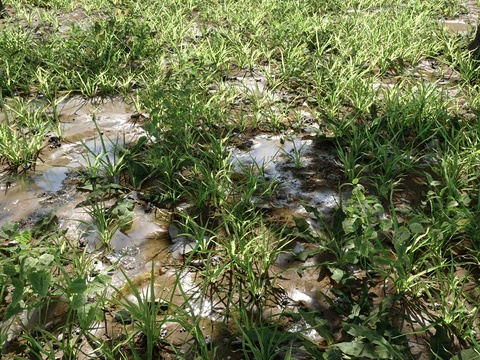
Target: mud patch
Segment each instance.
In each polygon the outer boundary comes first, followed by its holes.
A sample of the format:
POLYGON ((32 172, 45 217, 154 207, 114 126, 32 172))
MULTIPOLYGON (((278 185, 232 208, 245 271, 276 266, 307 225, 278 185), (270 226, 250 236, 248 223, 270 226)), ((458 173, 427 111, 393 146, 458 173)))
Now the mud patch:
POLYGON ((278 184, 274 196, 266 202, 259 199, 259 206, 263 208, 277 209, 281 212, 286 211, 291 215, 295 213, 306 214, 301 203, 311 204, 328 217, 340 205, 340 194, 334 190, 343 178, 343 172, 338 163, 336 156, 332 154, 332 148, 328 145, 320 143, 309 136, 296 136, 292 137, 268 136, 264 135, 255 137, 247 141, 250 149, 246 151, 234 150, 232 154, 232 160, 239 172, 244 167, 254 167, 268 181, 272 181, 278 184))

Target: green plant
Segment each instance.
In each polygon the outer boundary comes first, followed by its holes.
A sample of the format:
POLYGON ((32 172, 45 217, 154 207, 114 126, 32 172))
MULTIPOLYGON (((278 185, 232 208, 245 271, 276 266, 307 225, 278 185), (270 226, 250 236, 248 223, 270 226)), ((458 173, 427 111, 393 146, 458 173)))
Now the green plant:
MULTIPOLYGON (((350 356, 354 358, 385 359, 397 358, 398 359, 406 359, 413 358, 410 352, 405 336, 400 334, 399 329, 391 325, 388 318, 391 314, 393 304, 396 299, 393 297, 386 297, 377 306, 372 309, 367 306, 367 311, 360 309, 357 304, 354 305, 348 321, 342 324, 344 330, 350 337, 351 341, 337 343, 333 347, 340 350, 343 355, 350 356)), ((365 292, 361 297, 365 297, 365 292)))
POLYGON ((31 102, 25 102, 22 100, 17 100, 8 105, 4 105, 5 109, 5 122, 0 129, 0 163, 5 166, 4 170, 13 175, 23 174, 29 170, 35 170, 36 163, 39 158, 41 153, 45 146, 44 141, 48 131, 49 124, 45 123, 43 115, 44 110, 41 106, 37 107, 31 102))
POLYGON ((146 356, 149 360, 157 358, 157 353, 159 344, 164 341, 161 336, 162 330, 162 324, 169 320, 168 316, 158 317, 166 311, 164 306, 170 306, 172 302, 162 299, 163 294, 167 296, 169 294, 157 293, 155 283, 155 273, 154 264, 152 261, 152 266, 150 280, 148 288, 143 292, 139 292, 137 288, 124 272, 123 273, 128 285, 128 289, 133 296, 134 300, 130 300, 122 295, 122 291, 114 287, 115 292, 120 296, 112 299, 115 304, 122 307, 129 315, 129 322, 132 322, 132 328, 128 333, 126 343, 128 343, 133 354, 137 357, 141 357, 146 356), (143 354, 139 354, 134 339, 139 334, 145 338, 146 345, 143 354))
MULTIPOLYGON (((126 166, 125 161, 126 157, 129 153, 123 149, 122 145, 120 145, 118 137, 115 141, 111 141, 108 146, 94 116, 92 120, 95 124, 98 134, 100 145, 97 147, 97 143, 95 138, 92 147, 84 141, 81 142, 87 153, 83 155, 85 162, 85 179, 89 184, 92 190, 96 189, 97 182, 101 182, 102 178, 106 180, 108 184, 113 184, 118 185, 120 181, 120 175, 126 166)), ((130 156, 130 162, 132 159, 130 156)))
POLYGON ((84 208, 86 213, 91 217, 92 223, 85 221, 79 221, 83 224, 92 229, 93 233, 98 235, 100 243, 95 245, 98 247, 103 247, 106 252, 111 251, 111 241, 117 231, 125 232, 131 227, 133 220, 135 202, 124 196, 116 201, 113 205, 107 206, 104 201, 92 198, 89 200, 84 208))
POLYGON ((102 274, 88 280, 90 261, 88 257, 78 255, 72 245, 67 255, 61 244, 65 244, 64 232, 57 229, 52 214, 39 221, 32 232, 28 230, 19 233, 17 224, 7 224, 2 227, 0 238, 14 242, 14 246, 2 249, 0 261, 2 265, 2 295, 6 286, 14 286, 13 295, 3 316, 3 321, 13 321, 19 324, 20 328, 12 327, 13 334, 25 340, 32 355, 54 357, 58 348, 62 349, 66 358, 76 358, 80 352, 81 342, 77 341, 88 334, 94 321, 98 321, 102 316, 99 299, 104 298, 109 278, 102 274), (65 262, 74 259, 78 273, 73 273, 63 267, 65 262), (81 331, 73 338, 73 328, 78 326, 81 331), (21 328, 22 332, 14 333, 21 328), (60 332, 63 337, 57 337, 60 332))
POLYGON ((304 143, 303 143, 298 147, 297 141, 296 143, 295 140, 291 138, 287 138, 287 141, 292 143, 292 148, 290 151, 286 151, 284 148, 280 148, 281 153, 288 159, 293 162, 295 169, 301 169, 304 165, 304 161, 302 158, 304 154, 304 148, 306 144, 304 143))
MULTIPOLYGON (((344 168, 344 175, 347 181, 352 182, 360 177, 363 170, 362 164, 360 162, 365 146, 365 138, 363 133, 357 126, 352 126, 351 131, 351 137, 346 141, 339 137, 336 137, 336 152, 339 159, 344 168)), ((341 134, 345 130, 340 130, 341 134)))

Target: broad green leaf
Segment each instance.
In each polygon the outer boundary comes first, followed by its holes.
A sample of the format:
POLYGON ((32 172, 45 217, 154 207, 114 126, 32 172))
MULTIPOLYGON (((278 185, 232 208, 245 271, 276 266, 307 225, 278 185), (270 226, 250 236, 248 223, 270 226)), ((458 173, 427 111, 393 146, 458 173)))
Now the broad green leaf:
MULTIPOLYGON (((390 354, 389 349, 388 347, 387 347, 382 343, 377 346, 375 346, 375 352, 379 360, 380 359, 391 359, 393 355, 394 354, 390 354)), ((371 342, 374 344, 378 342, 376 341, 371 342)))
POLYGON ((88 191, 93 191, 93 185, 91 184, 86 184, 88 185, 80 186, 79 185, 78 189, 88 191))
POLYGON ((463 350, 455 356, 450 359, 452 360, 480 360, 480 352, 474 348, 471 348, 463 350))
POLYGON ((471 220, 467 219, 460 219, 456 221, 456 224, 460 229, 465 227, 470 224, 471 220))
POLYGON ((337 349, 331 348, 329 348, 324 352, 323 357, 324 360, 342 360, 342 352, 337 349))
POLYGON ((459 204, 456 200, 453 200, 449 202, 446 207, 451 210, 453 208, 457 208, 459 204))
POLYGON ((48 266, 52 264, 54 260, 54 256, 50 254, 44 254, 40 256, 38 260, 40 264, 45 265, 43 266, 48 266))
POLYGON ((14 287, 14 291, 13 291, 10 303, 7 308, 3 318, 3 322, 23 311, 23 308, 20 303, 23 298, 24 290, 24 282, 20 279, 16 278, 11 280, 14 287))
POLYGON ((394 242, 403 243, 409 239, 411 235, 410 230, 404 226, 401 226, 396 230, 394 234, 393 239, 394 242))
POLYGON ((380 334, 374 329, 372 329, 367 326, 359 325, 348 323, 344 323, 343 326, 347 333, 357 338, 365 338, 369 342, 351 342, 357 346, 349 348, 344 344, 342 350, 347 349, 353 353, 346 353, 350 355, 360 356, 378 359, 387 359, 391 357, 391 355, 397 352, 395 348, 380 334), (356 351, 362 351, 359 353, 356 351))
POLYGON ((16 275, 17 275, 17 271, 15 266, 11 264, 5 264, 3 268, 3 273, 8 276, 12 277, 16 275))
POLYGON ((374 203, 376 204, 373 204, 373 208, 378 215, 382 215, 384 213, 384 209, 382 205, 378 203, 374 203))
POLYGON ((331 268, 330 270, 332 273, 331 277, 335 282, 340 283, 340 282, 343 278, 345 274, 346 273, 342 270, 338 268, 334 268, 333 271, 331 268))
POLYGON ((460 200, 464 206, 468 207, 470 204, 472 200, 468 195, 469 194, 463 194, 462 196, 461 194, 460 200))
POLYGON ((394 302, 398 300, 397 296, 386 296, 388 297, 384 297, 382 301, 372 310, 366 319, 366 323, 376 323, 380 322, 385 315, 390 311, 394 303, 394 302))
POLYGON ((355 251, 346 251, 343 255, 343 260, 347 263, 353 264, 357 264, 359 261, 359 257, 357 252, 355 251))
POLYGON ((344 220, 342 223, 343 228, 346 234, 350 234, 355 232, 358 228, 358 224, 357 222, 358 218, 356 217, 352 218, 349 218, 344 220))
POLYGON ((109 283, 111 279, 108 275, 97 275, 88 285, 88 291, 90 294, 99 293, 103 291, 109 283))
POLYGON ((72 310, 78 310, 82 308, 85 304, 87 300, 87 294, 82 292, 83 293, 75 293, 71 298, 71 306, 72 310))
POLYGON ((381 219, 379 223, 380 229, 385 232, 389 231, 392 227, 392 221, 389 219, 381 219))
MULTIPOLYGON (((350 313, 348 317, 353 320, 354 319, 360 316, 362 309, 360 305, 356 303, 352 306, 350 313)), ((356 336, 352 333, 349 334, 356 336)))
POLYGON ((21 301, 23 297, 24 289, 24 283, 21 279, 15 278, 11 280, 14 287, 14 289, 11 300, 11 304, 15 304, 21 301))
POLYGON ((451 356, 449 349, 452 342, 444 328, 436 324, 435 329, 436 331, 434 335, 430 337, 430 344, 431 354, 440 358, 445 359, 449 359, 451 356))
POLYGON ((35 270, 37 268, 38 260, 37 258, 33 257, 26 257, 21 266, 22 266, 22 270, 28 272, 31 270, 35 270))
POLYGON ((3 319, 4 322, 11 318, 11 317, 16 315, 22 312, 23 310, 23 308, 18 304, 13 305, 13 303, 9 304, 5 312, 3 319))
POLYGON ((111 211, 112 218, 117 219, 119 228, 123 231, 129 229, 133 221, 134 216, 134 212, 133 212, 135 204, 134 202, 126 199, 122 199, 115 204, 111 211))
POLYGON ((18 228, 18 224, 16 223, 5 223, 1 228, 0 236, 10 240, 15 238, 19 235, 18 228))
POLYGON ((87 288, 87 284, 85 279, 83 278, 76 278, 70 283, 67 289, 68 292, 70 293, 77 294, 85 292, 87 288))
POLYGON ((51 274, 49 270, 41 270, 37 271, 29 271, 27 274, 27 278, 32 286, 33 290, 42 297, 46 296, 47 293, 51 284, 51 274))
POLYGON ((359 342, 357 341, 350 342, 346 342, 335 344, 344 354, 358 358, 362 357, 372 359, 381 359, 378 355, 375 350, 375 348, 372 344, 359 342))
POLYGON ((299 231, 299 232, 303 233, 308 231, 310 226, 309 225, 307 221, 304 218, 293 215, 294 216, 292 216, 296 226, 299 231))
POLYGON ((410 223, 408 226, 411 232, 414 233, 420 234, 425 232, 424 227, 419 223, 413 222, 415 223, 410 223))

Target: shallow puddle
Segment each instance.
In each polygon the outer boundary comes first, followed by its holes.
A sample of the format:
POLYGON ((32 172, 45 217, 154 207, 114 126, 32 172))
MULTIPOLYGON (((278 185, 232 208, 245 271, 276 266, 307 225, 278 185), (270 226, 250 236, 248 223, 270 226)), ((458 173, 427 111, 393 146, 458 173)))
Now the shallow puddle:
POLYGON ((73 166, 72 164, 64 166, 45 166, 46 169, 37 175, 34 175, 32 179, 34 185, 40 190, 47 192, 56 193, 60 191, 64 186, 64 182, 66 179, 69 172, 73 166))
POLYGON ((278 183, 276 194, 268 203, 262 203, 260 207, 277 208, 281 211, 288 209, 292 213, 306 213, 301 204, 305 203, 315 206, 321 212, 329 214, 340 204, 340 195, 328 186, 329 181, 333 181, 334 173, 330 173, 330 178, 323 178, 322 173, 318 168, 322 166, 326 169, 336 167, 335 158, 330 151, 325 151, 314 147, 313 140, 309 138, 303 138, 299 136, 288 138, 276 136, 257 136, 249 141, 250 149, 246 151, 235 150, 232 155, 232 160, 239 172, 244 167, 251 167, 258 171, 266 180, 278 183))
MULTIPOLYGON (((12 183, 6 178, 1 185, 0 202, 3 209, 2 221, 16 221, 26 218, 37 209, 42 207, 42 201, 49 197, 59 193, 73 201, 75 190, 72 186, 66 190, 65 185, 69 173, 74 173, 87 163, 93 164, 97 155, 106 152, 111 163, 115 163, 114 147, 123 145, 128 140, 133 141, 142 133, 141 129, 133 129, 132 124, 128 122, 132 113, 128 109, 124 103, 114 99, 110 102, 95 103, 76 97, 59 104, 61 137, 58 146, 46 148, 45 152, 36 166, 36 172, 32 175, 12 183), (102 144, 98 137, 98 131, 93 120, 93 111, 96 115, 96 121, 100 130, 104 132, 104 143, 102 144), (122 133, 124 134, 121 139, 116 138, 122 133), (67 191, 69 196, 65 196, 65 191, 67 191), (120 111, 117 115, 114 111, 120 111)), ((102 161, 107 160, 102 156, 102 161)))
POLYGON ((474 27, 474 26, 465 20, 459 20, 456 19, 452 20, 445 20, 444 23, 445 26, 450 32, 459 34, 464 35, 468 34, 474 27))

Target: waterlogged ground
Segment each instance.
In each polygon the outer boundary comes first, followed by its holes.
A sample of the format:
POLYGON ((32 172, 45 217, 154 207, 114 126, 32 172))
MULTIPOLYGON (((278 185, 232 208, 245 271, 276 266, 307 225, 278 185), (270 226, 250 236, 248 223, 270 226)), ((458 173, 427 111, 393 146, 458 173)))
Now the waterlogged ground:
MULTIPOLYGON (((137 117, 128 105, 118 99, 103 99, 85 100, 79 97, 73 97, 61 103, 59 111, 63 137, 52 142, 53 134, 45 139, 49 145, 42 154, 42 160, 35 172, 17 182, 4 182, 0 199, 2 223, 17 222, 21 229, 28 229, 53 211, 57 215, 61 229, 67 230, 67 238, 80 239, 78 246, 87 248, 87 253, 100 254, 104 250, 96 235, 86 224, 93 223, 84 206, 89 192, 81 191, 77 174, 98 154, 104 151, 98 133, 102 133, 108 156, 114 161, 113 147, 119 144, 124 147, 136 142, 145 132, 136 122, 137 117), (95 116, 97 127, 91 119, 95 116)), ((134 303, 139 301, 132 293, 125 279, 126 275, 145 301, 149 301, 152 288, 156 301, 165 302, 165 308, 183 306, 187 295, 189 311, 199 319, 204 337, 219 346, 217 351, 226 358, 241 359, 244 355, 236 355, 242 346, 239 338, 232 338, 224 314, 229 304, 228 279, 224 279, 211 290, 211 296, 206 296, 199 283, 203 280, 198 270, 204 268, 204 260, 188 259, 189 255, 196 246, 196 240, 182 235, 172 220, 175 212, 190 207, 188 203, 180 204, 174 209, 157 207, 142 199, 141 194, 134 191, 121 195, 134 203, 134 219, 130 229, 123 231, 117 230, 111 240, 111 250, 96 260, 93 272, 107 271, 112 277, 111 284, 119 289, 119 294, 134 303), (151 282, 152 266, 155 274, 153 286, 151 282), (189 266, 183 267, 187 258, 189 266)), ((269 199, 258 199, 257 206, 265 212, 269 222, 294 227, 294 217, 305 219, 314 230, 322 228, 316 218, 305 211, 304 204, 313 206, 327 218, 331 218, 341 202, 349 199, 350 191, 338 193, 338 185, 342 177, 342 169, 329 141, 322 142, 307 132, 302 135, 277 136, 273 135, 240 136, 239 146, 229 148, 229 159, 240 173, 243 167, 262 164, 265 178, 278 184, 275 193, 269 199)), ((303 331, 308 338, 319 346, 327 346, 327 341, 341 341, 341 318, 331 302, 341 306, 343 301, 350 301, 334 290, 336 286, 325 268, 317 265, 334 259, 307 241, 297 240, 288 244, 270 269, 271 276, 278 276, 273 289, 261 310, 265 319, 273 318, 286 311, 321 312, 328 323, 334 339, 325 338, 321 333, 309 329, 310 325, 302 318, 297 320, 285 319, 284 326, 292 331, 303 331)), ((122 307, 105 307, 105 321, 96 324, 90 331, 92 337, 123 340, 128 329, 121 320, 122 307)), ((40 320, 36 313, 23 315, 21 319, 27 328, 46 327, 51 328, 65 320, 68 306, 49 306, 40 320)), ((368 283, 370 297, 377 303, 396 293, 388 280, 372 279, 354 265, 347 269, 355 279, 368 283)), ((168 337, 171 346, 178 346, 187 355, 193 339, 179 323, 166 321, 162 326, 162 336, 168 337)), ((398 317, 402 331, 411 332, 428 325, 413 312, 409 321, 398 317)), ((426 341, 411 335, 411 352, 419 359, 428 358, 426 341)), ((10 334, 8 345, 15 349, 15 332, 21 329, 20 324, 8 324, 10 334)), ((86 340, 82 352, 94 351, 86 340)), ((164 356, 168 357, 171 350, 165 349, 164 356)), ((410 201, 402 197, 398 204, 410 201)), ((225 261, 219 257, 209 261, 225 261)), ((261 311, 252 307, 251 312, 261 311)), ((408 192, 404 196, 415 196, 408 192)))
MULTIPOLYGON (((0 204, 2 211, 2 223, 17 222, 21 229, 28 229, 53 211, 57 216, 61 229, 67 230, 67 237, 81 240, 79 245, 87 247, 89 253, 98 253, 104 250, 97 237, 85 224, 93 221, 84 208, 88 192, 79 191, 78 173, 103 151, 99 135, 103 135, 108 156, 114 161, 113 145, 119 144, 124 147, 136 142, 145 132, 135 122, 136 118, 130 107, 119 99, 101 99, 85 100, 80 97, 74 97, 62 102, 58 108, 63 137, 52 142, 53 134, 45 139, 48 146, 42 154, 42 160, 34 173, 16 182, 3 182, 0 204), (98 129, 92 120, 94 115, 98 129)), ((200 296, 197 282, 200 276, 195 269, 203 266, 201 261, 190 260, 191 266, 178 275, 178 269, 196 245, 196 240, 181 235, 179 230, 171 221, 175 209, 166 209, 147 204, 135 190, 122 196, 134 201, 134 221, 127 231, 117 230, 111 240, 111 250, 99 259, 93 271, 103 271, 107 269, 112 276, 112 285, 118 288, 131 301, 138 301, 129 292, 125 279, 125 274, 145 298, 150 298, 152 264, 155 271, 154 287, 155 298, 172 306, 181 306, 185 296, 178 293, 178 280, 182 289, 190 298, 191 311, 202 320, 205 336, 223 345, 231 357, 237 340, 228 337, 222 315, 228 305, 221 299, 228 294, 216 294, 210 298, 200 296)), ((260 135, 245 139, 242 147, 230 149, 230 161, 240 169, 255 164, 264 164, 265 178, 278 183, 278 192, 267 201, 259 199, 258 206, 267 212, 270 221, 294 225, 292 215, 306 217, 315 227, 320 226, 303 210, 302 202, 312 204, 329 217, 338 206, 340 194, 332 189, 341 177, 341 171, 332 152, 315 143, 307 132, 304 136, 294 135, 287 137, 260 135)), ((331 286, 330 279, 320 274, 321 270, 306 271, 300 276, 294 269, 314 265, 317 260, 297 261, 296 255, 305 251, 310 244, 295 241, 276 261, 271 274, 283 273, 277 283, 275 297, 269 300, 269 305, 263 309, 266 318, 289 308, 293 309, 300 304, 310 309, 329 309, 323 294, 331 286)), ((93 336, 113 338, 124 335, 123 325, 114 319, 118 308, 107 309, 106 321, 90 331, 93 336)), ((173 345, 185 345, 185 330, 176 323, 167 323, 164 330, 173 345)), ((50 307, 43 321, 51 326, 62 319, 68 308, 50 307)), ((24 314, 23 321, 30 327, 43 326, 32 314, 24 314)), ((325 342, 314 330, 308 334, 314 342, 325 342)), ((300 331, 307 323, 290 324, 300 331)), ((333 311, 330 316, 333 324, 339 325, 333 311)), ((11 334, 20 329, 20 325, 11 325, 11 334)), ((191 206, 181 203, 178 208, 191 206)))
MULTIPOLYGON (((55 223, 64 243, 54 245, 82 255, 82 262, 56 262, 55 271, 64 266, 64 275, 82 273, 81 279, 93 285, 107 274, 110 285, 94 289, 85 301, 88 306, 101 304, 102 320, 91 321, 86 330, 78 326, 60 331, 70 316, 79 284, 69 284, 71 298, 49 292, 46 301, 1 323, 4 357, 16 355, 38 358, 93 358, 106 346, 114 357, 136 358, 135 350, 147 354, 149 330, 142 326, 153 325, 155 356, 166 359, 197 358, 203 348, 211 358, 226 359, 256 358, 253 349, 272 346, 276 358, 310 359, 321 353, 332 359, 339 358, 339 349, 353 358, 401 358, 430 359, 434 354, 454 354, 473 346, 465 338, 478 340, 474 329, 478 329, 478 259, 458 244, 448 248, 447 256, 463 259, 455 266, 411 267, 402 284, 400 273, 381 273, 398 258, 397 269, 426 255, 428 246, 420 241, 429 234, 429 220, 412 218, 411 210, 424 206, 434 216, 435 208, 426 206, 425 194, 437 183, 420 172, 405 174, 390 198, 381 194, 385 184, 347 183, 348 170, 364 178, 376 177, 375 154, 368 154, 350 170, 340 150, 354 148, 322 120, 315 108, 328 93, 313 99, 292 86, 272 86, 280 69, 266 62, 243 67, 232 64, 223 68, 221 78, 206 78, 204 91, 209 97, 224 96, 229 109, 231 132, 225 124, 209 123, 201 111, 191 110, 196 122, 191 128, 218 135, 226 131, 228 142, 217 152, 226 162, 214 177, 221 178, 223 169, 232 169, 231 183, 248 183, 247 176, 252 173, 256 180, 246 208, 262 215, 261 224, 235 234, 235 224, 222 224, 222 206, 242 200, 238 192, 225 193, 225 202, 201 207, 196 196, 152 196, 143 189, 171 191, 148 178, 142 186, 132 186, 134 174, 113 173, 109 184, 95 182, 104 175, 94 169, 113 169, 139 141, 142 156, 173 133, 187 143, 190 128, 182 127, 176 132, 175 124, 152 125, 160 116, 191 119, 180 110, 194 108, 188 89, 169 89, 176 96, 169 100, 162 91, 149 93, 152 112, 140 111, 136 88, 126 96, 88 96, 88 83, 79 95, 66 95, 54 104, 39 93, 27 97, 30 112, 43 108, 58 121, 45 136, 34 170, 28 164, 20 177, 6 172, 0 184, 0 226, 15 222, 20 232, 55 223), (358 251, 377 251, 357 243, 334 244, 343 216, 358 217, 364 234, 381 226, 387 250, 383 253, 392 263, 375 264, 377 271, 368 270, 370 261, 351 257, 358 251), (451 276, 454 291, 441 303, 425 289, 442 292, 434 273, 440 268, 451 276), (114 216, 118 228, 107 227, 103 233, 96 211, 114 216), (214 244, 226 244, 231 239, 254 239, 243 248, 232 243, 228 251, 214 244), (403 235, 417 234, 417 243, 403 249, 400 244, 403 235), (389 208, 398 213, 396 233, 386 225, 393 221, 389 208), (148 322, 138 320, 153 307, 155 312, 148 322), (75 355, 68 354, 65 342, 74 343, 75 355), (402 347, 407 346, 412 357, 404 357, 402 347), (188 232, 185 225, 193 218, 196 222, 188 232), (406 254, 417 246, 419 250, 409 259, 406 254), (363 197, 363 185, 373 197, 363 197), (28 351, 36 348, 40 356, 28 351), (224 229, 215 234, 211 228, 224 229), (246 259, 237 254, 244 250, 246 259)), ((424 57, 413 65, 406 63, 377 77, 372 87, 378 100, 385 101, 389 91, 407 82, 418 83, 413 100, 429 86, 441 92, 465 122, 477 115, 457 86, 462 80, 456 69, 431 57, 424 57)), ((36 28, 38 38, 50 32, 67 36, 72 26, 87 27, 90 11, 78 8, 58 15, 55 29, 43 26, 41 18, 49 13, 45 7, 35 7, 29 18, 18 23, 23 28, 36 28)), ((464 3, 455 14, 438 20, 451 36, 472 36, 480 8, 474 0, 464 3)), ((186 54, 188 47, 217 30, 195 9, 188 9, 193 21, 179 46, 186 54)), ((209 174, 190 166, 171 167, 182 176, 169 183, 172 188, 183 181, 188 185, 207 179, 209 174)), ((205 137, 194 146, 193 154, 206 157, 217 154, 205 137)), ((3 294, 0 314, 4 315, 17 296, 12 283, 3 294)), ((1 102, 0 121, 4 125, 16 93, 1 102)), ((2 237, 2 254, 18 247, 20 242, 2 237)), ((464 197, 450 202, 447 212, 475 201, 464 197)), ((424 155, 417 168, 423 169, 441 161, 424 155)), ((168 155, 155 153, 148 161, 166 166, 168 155)), ((223 54, 217 50, 204 64, 210 67, 223 54)), ((352 108, 342 105, 334 115, 341 117, 352 108)), ((472 219, 455 218, 455 224, 459 229, 472 219)), ((425 147, 436 151, 440 147, 434 138, 425 147)), ((401 164, 416 158, 415 152, 404 155, 401 164)), ((174 160, 181 164, 183 154, 174 149, 174 160)), ((40 271, 25 275, 32 284, 40 271)), ((158 60, 165 67, 177 56, 158 60)), ((95 23, 96 36, 102 38, 102 27, 95 23)), ((7 4, 7 13, 13 17, 16 10, 7 4)), ((135 58, 133 68, 140 68, 143 62, 135 58)), ((4 273, 14 271, 2 264, 4 273)), ((157 177, 168 178, 168 170, 157 177)), ((31 290, 42 292, 40 284, 31 290)), ((290 64, 282 58, 281 67, 290 64)), ((376 110, 369 107, 372 119, 376 110)))

